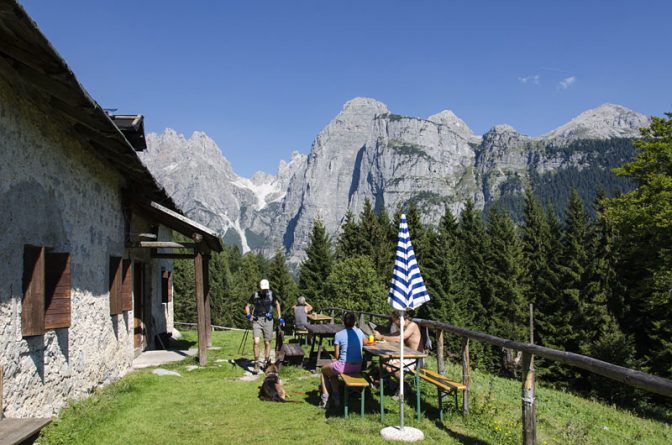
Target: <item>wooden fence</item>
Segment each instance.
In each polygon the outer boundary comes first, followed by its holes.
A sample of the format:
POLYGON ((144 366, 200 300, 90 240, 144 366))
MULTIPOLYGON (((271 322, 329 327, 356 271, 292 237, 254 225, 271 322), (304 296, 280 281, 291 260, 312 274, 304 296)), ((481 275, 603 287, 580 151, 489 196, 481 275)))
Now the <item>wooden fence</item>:
MULTIPOLYGON (((514 341, 436 321, 415 318, 412 320, 420 326, 437 331, 437 371, 443 375, 445 371, 444 332, 449 332, 462 338, 462 382, 466 387, 464 394, 463 414, 468 414, 470 389, 470 368, 469 339, 504 348, 522 352, 522 409, 523 445, 531 445, 536 443, 535 392, 534 355, 538 356, 612 379, 627 385, 672 398, 672 381, 628 368, 623 367, 575 353, 557 350, 533 344, 514 341)), ((390 319, 389 315, 384 315, 359 311, 355 311, 362 323, 366 317, 390 319)), ((339 308, 326 308, 325 311, 329 311, 332 317, 338 312, 343 313, 347 309, 339 308)), ((532 324, 529 329, 532 333, 532 324)))

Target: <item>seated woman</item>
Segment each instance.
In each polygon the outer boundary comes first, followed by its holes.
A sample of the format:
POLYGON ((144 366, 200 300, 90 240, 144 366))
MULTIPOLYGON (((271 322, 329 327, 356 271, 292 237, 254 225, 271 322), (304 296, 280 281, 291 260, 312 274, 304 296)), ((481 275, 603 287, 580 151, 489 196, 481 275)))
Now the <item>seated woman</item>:
POLYGON ((332 358, 332 363, 322 367, 320 379, 322 393, 320 407, 326 408, 330 397, 327 385, 328 380, 331 387, 333 395, 333 406, 338 407, 340 403, 340 398, 338 392, 338 375, 343 373, 348 374, 355 374, 361 371, 363 358, 362 349, 365 335, 360 329, 355 327, 356 317, 353 312, 345 312, 343 321, 346 328, 335 334, 334 342, 335 348, 335 358, 332 358))
POLYGON ((294 325, 296 329, 305 329, 308 324, 307 314, 311 312, 313 308, 310 304, 307 303, 304 296, 300 296, 297 300, 297 304, 293 308, 294 315, 295 319, 294 325))

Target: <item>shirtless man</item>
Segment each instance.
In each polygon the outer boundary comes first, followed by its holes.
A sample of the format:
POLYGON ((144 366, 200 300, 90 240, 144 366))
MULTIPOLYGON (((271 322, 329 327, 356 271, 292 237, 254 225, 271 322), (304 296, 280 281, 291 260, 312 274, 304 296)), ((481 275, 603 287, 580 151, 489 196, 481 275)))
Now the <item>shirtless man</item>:
MULTIPOLYGON (((412 321, 410 316, 404 319, 404 342, 405 346, 420 352, 424 352, 424 348, 421 341, 421 332, 419 327, 416 323, 412 321)), ((400 343, 400 335, 382 335, 377 331, 374 330, 373 334, 375 339, 384 341, 400 343)), ((400 374, 398 369, 400 365, 400 360, 396 359, 388 362, 391 366, 385 365, 386 372, 394 372, 395 377, 399 380, 400 374)), ((400 327, 400 315, 398 311, 394 311, 391 315, 392 322, 398 327, 400 327)), ((404 359, 404 363, 407 369, 415 369, 416 359, 404 359)))

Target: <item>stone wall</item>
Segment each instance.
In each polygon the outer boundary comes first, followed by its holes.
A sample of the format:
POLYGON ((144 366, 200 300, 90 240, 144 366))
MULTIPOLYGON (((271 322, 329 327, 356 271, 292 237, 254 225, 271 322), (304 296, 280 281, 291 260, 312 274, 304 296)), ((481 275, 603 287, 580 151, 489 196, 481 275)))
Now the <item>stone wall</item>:
MULTIPOLYGON (((84 147, 67 133, 67 124, 59 123, 56 116, 47 116, 21 97, 0 76, 0 362, 5 369, 4 392, 4 414, 9 417, 50 416, 60 410, 68 400, 83 398, 95 388, 118 379, 130 370, 134 354, 133 348, 132 311, 114 317, 109 315, 109 256, 129 256, 124 247, 124 222, 121 206, 121 191, 125 183, 121 175, 98 159, 89 147, 84 147), (23 248, 25 244, 49 246, 58 252, 70 252, 72 289, 70 328, 47 331, 43 336, 22 338, 21 331, 23 248)), ((172 324, 171 308, 161 304, 159 293, 156 318, 172 324)), ((152 264, 152 287, 160 290, 160 279, 155 269, 160 270, 161 262, 155 259, 152 264)))

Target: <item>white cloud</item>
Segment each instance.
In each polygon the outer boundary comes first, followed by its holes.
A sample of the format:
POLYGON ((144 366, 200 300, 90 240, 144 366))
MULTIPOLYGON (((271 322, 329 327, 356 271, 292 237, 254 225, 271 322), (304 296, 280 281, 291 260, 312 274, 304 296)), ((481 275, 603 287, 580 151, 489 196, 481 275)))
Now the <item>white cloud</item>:
POLYGON ((524 84, 530 84, 539 85, 540 81, 540 75, 536 74, 534 75, 522 77, 518 77, 519 82, 523 83, 524 84))
POLYGON ((570 76, 560 81, 559 84, 562 89, 567 89, 574 85, 575 84, 577 80, 576 76, 570 76))

